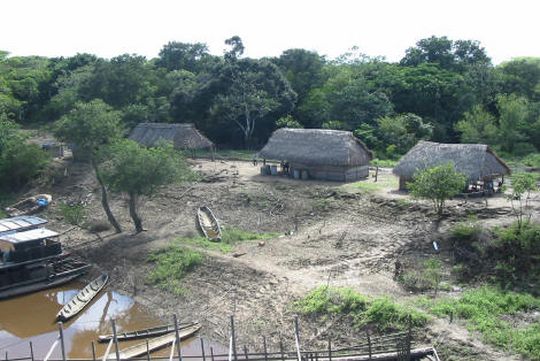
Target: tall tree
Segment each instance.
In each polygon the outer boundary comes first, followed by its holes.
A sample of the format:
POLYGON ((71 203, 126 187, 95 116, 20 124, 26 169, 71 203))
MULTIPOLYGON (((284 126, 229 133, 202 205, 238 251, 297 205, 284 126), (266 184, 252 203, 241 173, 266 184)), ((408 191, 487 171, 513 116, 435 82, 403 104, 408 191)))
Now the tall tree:
POLYGON ((118 140, 123 134, 121 123, 121 114, 117 111, 115 111, 101 100, 96 99, 88 103, 77 103, 72 111, 65 115, 55 123, 55 135, 61 140, 75 145, 79 153, 86 154, 89 158, 97 180, 101 189, 101 197, 102 206, 110 223, 119 234, 122 231, 120 225, 117 221, 112 212, 109 205, 107 191, 103 178, 98 165, 100 158, 100 149, 109 144, 118 140))
POLYGON ((175 151, 171 145, 164 145, 154 148, 144 148, 137 143, 129 140, 124 140, 111 145, 106 151, 110 158, 103 166, 103 178, 107 185, 114 191, 126 193, 129 198, 129 212, 138 233, 143 231, 142 220, 137 210, 140 196, 150 196, 155 193, 160 186, 189 179, 192 174, 187 164, 179 152, 175 151))
POLYGON ((210 58, 207 45, 203 43, 185 43, 173 41, 163 46, 159 53, 159 57, 156 62, 157 66, 166 68, 168 71, 179 70, 186 70, 195 73, 199 72, 207 59, 210 58))

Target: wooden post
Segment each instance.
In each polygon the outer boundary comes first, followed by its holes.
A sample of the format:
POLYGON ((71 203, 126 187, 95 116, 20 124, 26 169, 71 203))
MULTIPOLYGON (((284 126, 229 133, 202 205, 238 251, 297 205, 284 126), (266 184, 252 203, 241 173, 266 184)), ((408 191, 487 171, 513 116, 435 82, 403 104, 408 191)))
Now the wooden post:
POLYGON ((202 337, 200 337, 201 350, 202 360, 205 361, 206 361, 204 345, 204 341, 202 337))
POLYGON ((29 342, 30 353, 31 361, 34 361, 34 357, 33 346, 32 341, 29 342))
POLYGON ((214 353, 212 345, 210 348, 211 360, 214 361, 215 361, 214 357, 214 353))
POLYGON ((331 361, 332 361, 332 347, 331 340, 329 337, 328 342, 328 360, 331 361))
POLYGON ((146 347, 147 351, 146 353, 147 357, 147 361, 150 361, 151 359, 149 348, 149 342, 147 338, 146 341, 146 347))
POLYGON ((93 361, 96 361, 96 350, 94 341, 91 342, 92 352, 92 357, 93 361))
POLYGON ((62 360, 65 361, 66 359, 65 348, 64 339, 62 322, 57 322, 58 326, 60 339, 61 349, 62 356, 62 360))
POLYGON ((231 328, 232 345, 234 360, 237 361, 236 339, 235 330, 234 320, 234 316, 232 315, 230 316, 231 328))
POLYGON ((174 313, 173 318, 174 323, 176 338, 177 350, 178 356, 178 360, 181 361, 182 361, 181 350, 181 346, 179 334, 179 329, 177 315, 175 314, 174 313))
POLYGON ((115 347, 116 360, 119 361, 120 361, 119 349, 118 344, 117 334, 115 321, 113 318, 111 321, 112 324, 113 336, 115 347))
POLYGON ((373 359, 372 358, 372 347, 370 335, 368 330, 366 330, 366 333, 368 345, 368 350, 369 360, 373 359))
POLYGON ((375 178, 374 182, 377 182, 378 178, 379 167, 380 166, 376 165, 375 178))
POLYGON ((302 361, 300 344, 299 325, 298 316, 297 314, 295 317, 294 323, 295 327, 295 340, 297 352, 298 361, 302 361))
POLYGON ((265 336, 263 336, 263 342, 264 356, 264 360, 267 361, 268 361, 267 346, 267 341, 265 336))
POLYGON ((5 361, 8 361, 8 351, 6 351, 5 354, 5 361))
POLYGON ((280 337, 280 344, 279 342, 280 348, 281 358, 283 361, 285 360, 284 351, 282 339, 280 337))
POLYGON ((244 345, 243 349, 244 347, 245 360, 248 360, 249 359, 248 354, 248 350, 246 345, 244 345))

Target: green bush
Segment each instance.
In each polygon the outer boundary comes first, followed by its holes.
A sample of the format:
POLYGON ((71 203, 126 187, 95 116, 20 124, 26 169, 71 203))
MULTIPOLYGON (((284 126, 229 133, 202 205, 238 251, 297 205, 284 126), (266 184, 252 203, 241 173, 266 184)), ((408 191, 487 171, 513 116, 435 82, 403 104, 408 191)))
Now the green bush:
POLYGON ((504 316, 508 317, 523 312, 528 312, 540 309, 540 299, 527 294, 503 291, 492 287, 485 286, 480 288, 464 292, 460 298, 447 298, 429 301, 423 300, 433 314, 440 316, 454 316, 466 320, 470 328, 481 333, 487 341, 497 346, 507 349, 512 349, 526 356, 536 360, 540 360, 540 327, 537 323, 523 327, 517 327, 513 324, 504 320, 504 316))
POLYGON ((522 163, 527 166, 536 168, 540 168, 540 153, 533 153, 528 155, 522 159, 522 163))
POLYGON ((152 252, 149 257, 149 261, 154 263, 154 267, 148 277, 148 281, 157 285, 161 288, 168 290, 175 294, 181 294, 185 291, 181 283, 181 279, 189 272, 202 263, 204 257, 198 252, 186 249, 177 244, 173 244, 167 248, 152 252))
POLYGON ((414 267, 410 269, 406 269, 399 277, 399 282, 407 289, 413 291, 420 291, 435 290, 436 294, 440 288, 442 277, 442 261, 435 259, 430 259, 423 262, 420 267, 414 267))
POLYGON ((38 146, 34 144, 28 144, 21 140, 7 142, 0 153, 0 189, 9 192, 17 191, 40 175, 40 174, 49 162, 49 155, 38 146))
POLYGON ((309 293, 303 298, 294 303, 295 310, 303 314, 324 317, 331 315, 336 315, 349 316, 352 320, 355 327, 359 329, 366 327, 375 327, 381 332, 389 330, 403 330, 407 328, 410 320, 412 326, 416 327, 425 325, 428 319, 426 315, 420 312, 396 303, 386 297, 371 299, 349 288, 339 288, 320 286, 309 293))
POLYGON ((65 221, 73 225, 81 226, 84 221, 86 217, 86 211, 83 205, 79 204, 74 204, 60 203, 59 208, 62 215, 65 221))

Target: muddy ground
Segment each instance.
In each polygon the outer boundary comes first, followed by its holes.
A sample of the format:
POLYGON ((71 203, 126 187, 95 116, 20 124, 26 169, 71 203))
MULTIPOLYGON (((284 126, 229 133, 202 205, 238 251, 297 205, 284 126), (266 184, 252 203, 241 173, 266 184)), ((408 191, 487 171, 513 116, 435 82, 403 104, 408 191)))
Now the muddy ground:
MULTIPOLYGON (((58 206, 63 202, 80 202, 85 205, 87 216, 86 223, 95 227, 105 222, 96 182, 88 167, 82 164, 65 163, 58 166, 60 175, 48 191, 53 194, 54 202, 44 214, 51 222, 51 228, 65 232, 63 242, 111 275, 114 287, 132 295, 164 320, 176 312, 181 319, 197 319, 203 323, 205 336, 228 345, 229 316, 235 313, 239 343, 260 349, 262 334, 266 335, 274 348, 281 338, 288 345, 292 345, 293 315, 290 303, 318 285, 348 286, 370 296, 386 295, 398 300, 406 300, 412 296, 393 280, 395 259, 431 257, 434 253, 431 241, 443 239, 445 229, 472 214, 483 222, 494 224, 510 223, 512 219, 510 204, 503 198, 491 198, 487 205, 481 200, 453 200, 451 210, 440 225, 434 224, 435 217, 428 204, 414 201, 393 189, 396 183, 389 170, 382 170, 379 181, 389 185, 369 192, 350 184, 294 180, 258 175, 258 168, 248 162, 192 160, 194 168, 202 174, 202 180, 194 184, 170 186, 151 199, 144 199, 140 209, 146 231, 135 236, 128 216, 126 199, 121 196, 112 196, 112 208, 125 230, 121 235, 115 235, 109 230, 97 233, 66 224, 58 206), (246 253, 240 257, 207 250, 203 264, 183 280, 187 291, 183 296, 175 296, 147 284, 146 277, 151 266, 146 260, 150 251, 165 246, 178 236, 191 236, 198 233, 195 221, 196 209, 204 204, 211 207, 224 226, 259 232, 276 232, 280 236, 264 241, 245 242, 236 246, 234 253, 246 253)), ((446 358, 479 360, 520 359, 497 351, 480 341, 478 335, 468 332, 463 325, 435 319, 426 331, 416 336, 418 343, 439 347, 446 358)), ((322 323, 302 322, 302 339, 305 346, 322 344, 329 335, 341 344, 353 343, 357 337, 348 325, 339 320, 329 319, 322 323)))

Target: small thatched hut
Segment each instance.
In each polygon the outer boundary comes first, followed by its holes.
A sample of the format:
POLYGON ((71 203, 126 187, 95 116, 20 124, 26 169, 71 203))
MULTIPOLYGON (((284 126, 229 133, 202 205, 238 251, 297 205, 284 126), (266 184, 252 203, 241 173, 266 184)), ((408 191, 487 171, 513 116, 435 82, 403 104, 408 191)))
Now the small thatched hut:
POLYGON ((288 162, 290 172, 299 171, 311 178, 315 179, 337 181, 354 181, 369 176, 369 163, 372 158, 372 154, 365 144, 358 139, 350 132, 346 131, 315 129, 293 129, 283 128, 275 131, 263 149, 258 153, 258 157, 270 160, 288 162))
POLYGON ((128 138, 145 146, 150 147, 155 146, 160 142, 164 141, 168 142, 172 142, 175 148, 186 150, 212 149, 214 145, 210 140, 203 135, 195 128, 194 124, 188 123, 173 124, 163 123, 140 123, 134 128, 128 138))
POLYGON ((412 148, 408 153, 403 156, 397 165, 393 168, 393 173, 400 178, 399 185, 400 190, 405 190, 407 182, 411 181, 417 171, 449 163, 453 163, 457 171, 467 176, 470 183, 481 181, 491 181, 496 178, 503 177, 511 172, 508 166, 491 150, 489 146, 481 144, 454 144, 438 143, 426 141, 420 141, 417 145, 412 148))

